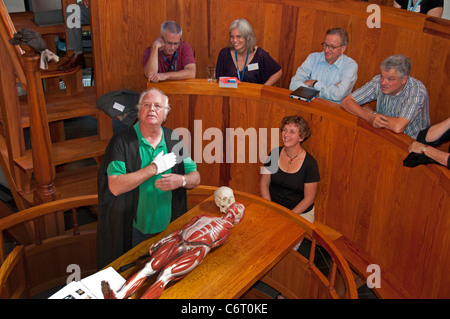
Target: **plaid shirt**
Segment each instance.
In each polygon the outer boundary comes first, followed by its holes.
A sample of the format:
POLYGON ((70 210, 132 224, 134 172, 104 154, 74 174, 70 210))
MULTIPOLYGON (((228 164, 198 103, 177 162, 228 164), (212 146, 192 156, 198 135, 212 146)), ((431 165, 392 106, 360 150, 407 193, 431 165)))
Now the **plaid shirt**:
POLYGON ((409 76, 406 84, 403 90, 394 96, 382 94, 380 86, 380 75, 376 75, 372 80, 368 82, 362 87, 351 94, 359 106, 377 99, 377 112, 392 117, 402 117, 410 121, 404 132, 406 134, 415 139, 420 131, 430 126, 429 107, 429 100, 427 91, 423 83, 416 79, 409 76))

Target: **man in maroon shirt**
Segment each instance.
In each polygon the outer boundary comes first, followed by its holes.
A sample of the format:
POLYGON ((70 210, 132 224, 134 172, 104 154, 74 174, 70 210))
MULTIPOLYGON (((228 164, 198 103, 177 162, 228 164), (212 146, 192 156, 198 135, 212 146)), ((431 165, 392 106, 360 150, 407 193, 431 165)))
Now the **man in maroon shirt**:
POLYGON ((162 23, 160 36, 144 51, 143 58, 144 72, 149 82, 157 82, 171 80, 179 80, 195 78, 196 74, 196 66, 192 48, 188 42, 181 41, 182 31, 181 26, 177 23, 173 21, 167 21, 162 23))

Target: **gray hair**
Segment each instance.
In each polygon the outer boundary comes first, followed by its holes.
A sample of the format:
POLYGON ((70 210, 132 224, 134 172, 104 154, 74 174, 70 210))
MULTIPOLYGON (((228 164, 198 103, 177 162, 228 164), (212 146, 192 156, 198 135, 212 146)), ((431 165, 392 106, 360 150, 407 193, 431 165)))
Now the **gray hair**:
POLYGON ((341 39, 341 45, 343 45, 347 46, 349 42, 348 34, 346 30, 342 28, 330 28, 326 33, 326 35, 339 35, 341 39))
MULTIPOLYGON (((241 35, 245 40, 245 47, 247 51, 252 52, 254 51, 257 42, 256 37, 252 28, 248 21, 243 18, 239 18, 241 19, 237 19, 232 22, 229 28, 229 33, 230 35, 232 30, 237 28, 239 31, 241 35)), ((233 47, 230 42, 228 48, 232 49, 233 47)))
POLYGON ((387 71, 391 70, 392 68, 396 69, 398 75, 401 79, 404 76, 409 76, 411 68, 411 62, 409 58, 403 55, 399 54, 395 55, 393 55, 387 58, 381 63, 380 68, 381 69, 383 69, 387 71))
POLYGON ((142 92, 140 95, 138 103, 136 106, 137 110, 139 111, 142 105, 142 102, 144 98, 148 93, 152 92, 156 92, 160 94, 163 98, 164 102, 164 109, 165 113, 164 122, 167 118, 167 116, 170 110, 171 110, 169 102, 168 96, 164 94, 164 92, 157 88, 151 88, 142 92))
POLYGON ((180 38, 182 35, 182 29, 180 25, 177 22, 173 21, 166 21, 161 24, 161 30, 160 32, 163 37, 167 31, 171 33, 172 34, 180 34, 180 38))

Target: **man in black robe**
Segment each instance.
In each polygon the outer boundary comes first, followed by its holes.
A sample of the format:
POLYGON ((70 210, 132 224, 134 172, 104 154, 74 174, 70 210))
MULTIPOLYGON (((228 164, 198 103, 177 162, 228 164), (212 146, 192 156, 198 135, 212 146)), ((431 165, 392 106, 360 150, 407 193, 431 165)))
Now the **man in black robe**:
POLYGON ((123 130, 113 136, 107 148, 99 169, 98 178, 99 207, 97 237, 97 265, 99 270, 129 250, 140 241, 164 230, 170 222, 185 213, 187 209, 186 188, 192 188, 200 184, 200 176, 196 169, 196 165, 188 155, 183 152, 184 146, 178 134, 167 128, 162 126, 170 109, 167 96, 162 92, 154 88, 143 92, 140 97, 138 105, 138 122, 132 127, 123 130))

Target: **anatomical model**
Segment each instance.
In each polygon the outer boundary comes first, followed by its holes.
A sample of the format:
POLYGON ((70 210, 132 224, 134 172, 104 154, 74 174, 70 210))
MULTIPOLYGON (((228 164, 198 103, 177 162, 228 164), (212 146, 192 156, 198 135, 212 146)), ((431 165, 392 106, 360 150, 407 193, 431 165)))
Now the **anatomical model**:
POLYGON ((222 186, 215 191, 214 195, 214 199, 220 210, 224 214, 220 217, 201 215, 195 217, 181 229, 175 232, 155 243, 149 248, 150 256, 150 260, 141 270, 128 279, 124 285, 117 292, 113 292, 109 287, 108 282, 102 282, 102 289, 105 299, 118 299, 127 298, 139 289, 141 285, 145 282, 147 278, 157 272, 161 272, 153 285, 147 289, 141 298, 146 299, 155 299, 160 297, 169 281, 180 279, 200 264, 208 253, 214 248, 224 244, 229 236, 231 228, 240 222, 244 215, 245 208, 243 204, 235 202, 233 192, 230 188, 222 186))

